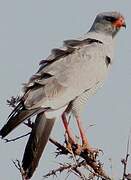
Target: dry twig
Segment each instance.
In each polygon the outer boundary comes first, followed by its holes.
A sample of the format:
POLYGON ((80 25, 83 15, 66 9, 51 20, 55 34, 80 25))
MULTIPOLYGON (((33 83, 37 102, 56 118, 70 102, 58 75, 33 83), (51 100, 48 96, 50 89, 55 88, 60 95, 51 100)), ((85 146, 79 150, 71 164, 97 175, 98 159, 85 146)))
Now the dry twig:
POLYGON ((82 174, 81 173, 77 168, 83 166, 85 163, 85 161, 83 161, 79 162, 76 166, 76 164, 63 163, 59 163, 60 167, 56 169, 51 171, 42 177, 46 178, 53 175, 57 176, 57 173, 61 173, 66 170, 71 171, 75 171, 75 175, 77 172, 77 176, 78 174, 80 178, 82 174))
POLYGON ((24 172, 19 160, 15 160, 17 161, 12 161, 13 163, 20 173, 22 178, 22 180, 25 180, 24 172))
POLYGON ((131 180, 131 175, 129 172, 127 175, 127 171, 126 173, 127 169, 128 159, 130 154, 129 153, 130 144, 131 130, 130 131, 128 137, 127 146, 126 150, 126 154, 125 158, 121 160, 122 163, 124 167, 123 170, 123 175, 122 180, 128 179, 126 180, 131 180))
POLYGON ((22 138, 27 136, 31 133, 29 131, 29 133, 22 135, 12 139, 4 139, 6 143, 12 142, 22 138))

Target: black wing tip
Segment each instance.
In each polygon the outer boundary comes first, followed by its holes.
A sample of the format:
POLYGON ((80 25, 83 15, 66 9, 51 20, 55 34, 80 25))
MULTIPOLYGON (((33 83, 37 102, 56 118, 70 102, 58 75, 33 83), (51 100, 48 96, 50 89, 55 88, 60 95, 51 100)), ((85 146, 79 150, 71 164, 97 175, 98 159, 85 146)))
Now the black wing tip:
POLYGON ((8 135, 8 130, 5 124, 0 131, 0 135, 1 139, 2 139, 8 135))
POLYGON ((2 139, 6 136, 2 129, 0 131, 0 138, 2 139))

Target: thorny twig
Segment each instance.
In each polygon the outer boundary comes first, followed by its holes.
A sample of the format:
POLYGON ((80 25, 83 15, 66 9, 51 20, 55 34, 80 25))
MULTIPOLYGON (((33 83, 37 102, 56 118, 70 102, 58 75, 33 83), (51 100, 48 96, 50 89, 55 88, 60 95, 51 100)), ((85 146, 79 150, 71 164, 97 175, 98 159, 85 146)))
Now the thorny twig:
MULTIPOLYGON (((124 167, 123 171, 123 175, 122 180, 129 179, 128 176, 130 176, 130 174, 127 174, 126 170, 127 172, 127 167, 128 159, 130 154, 129 153, 130 144, 131 130, 130 131, 128 137, 127 146, 126 150, 126 154, 125 159, 122 159, 121 161, 124 167)), ((131 180, 131 177, 130 178, 131 180)))
MULTIPOLYGON (((76 170, 77 168, 83 166, 85 163, 85 161, 83 161, 79 162, 76 166, 76 164, 62 163, 59 163, 60 167, 56 169, 51 171, 42 177, 46 178, 53 175, 57 176, 57 173, 60 173, 66 170, 71 171, 71 170, 75 171, 77 174, 78 176, 78 173, 81 173, 77 171, 77 173, 76 170)), ((80 174, 79 175, 80 177, 80 174)))
POLYGON ((19 171, 21 175, 22 179, 23 180, 25 180, 24 172, 19 160, 15 159, 17 160, 15 161, 12 160, 12 161, 15 166, 19 171))
POLYGON ((15 108, 17 103, 19 102, 20 98, 19 96, 15 97, 13 96, 9 99, 11 100, 7 100, 7 105, 10 107, 15 108))

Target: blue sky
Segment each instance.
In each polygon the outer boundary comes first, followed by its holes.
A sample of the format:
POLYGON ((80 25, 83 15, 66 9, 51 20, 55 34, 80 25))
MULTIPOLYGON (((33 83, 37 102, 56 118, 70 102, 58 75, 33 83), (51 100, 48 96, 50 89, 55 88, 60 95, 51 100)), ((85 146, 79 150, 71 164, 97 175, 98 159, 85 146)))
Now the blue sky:
MULTIPOLYGON (((90 99, 83 114, 83 122, 85 127, 87 127, 91 124, 97 124, 93 127, 88 129, 88 136, 93 147, 98 147, 104 150, 104 155, 102 158, 107 169, 109 169, 109 158, 112 158, 114 174, 117 180, 121 176, 122 170, 121 159, 124 155, 126 148, 127 138, 131 124, 131 57, 131 47, 130 43, 131 31, 131 12, 130 8, 131 4, 130 0, 122 1, 116 1, 112 0, 108 1, 102 0, 94 0, 90 1, 84 0, 58 0, 52 1, 36 0, 24 0, 20 1, 16 0, 9 1, 9 0, 4 1, 0 0, 0 81, 1 85, 0 92, 0 115, 1 119, 0 124, 0 128, 6 121, 6 119, 10 111, 6 104, 6 99, 13 95, 15 96, 19 93, 22 83, 26 82, 33 73, 37 71, 39 61, 47 56, 52 48, 61 46, 63 40, 78 37, 88 31, 97 13, 104 11, 116 10, 121 12, 125 17, 127 26, 127 30, 122 30, 117 37, 116 44, 115 57, 111 71, 104 85, 95 96, 90 99)), ((26 138, 17 142, 6 144, 2 141, 0 141, 0 166, 1 168, 0 179, 5 180, 19 180, 19 174, 11 161, 17 158, 21 160, 26 141, 26 138)), ((38 169, 31 180, 42 179, 42 175, 50 169, 57 166, 53 154, 54 150, 54 146, 49 143, 41 160, 38 169)), ((57 121, 51 135, 62 141, 63 135, 63 127, 60 121, 57 121)), ((28 131, 25 126, 21 126, 9 136, 10 138, 28 131)), ((131 161, 129 163, 131 166, 131 161)))

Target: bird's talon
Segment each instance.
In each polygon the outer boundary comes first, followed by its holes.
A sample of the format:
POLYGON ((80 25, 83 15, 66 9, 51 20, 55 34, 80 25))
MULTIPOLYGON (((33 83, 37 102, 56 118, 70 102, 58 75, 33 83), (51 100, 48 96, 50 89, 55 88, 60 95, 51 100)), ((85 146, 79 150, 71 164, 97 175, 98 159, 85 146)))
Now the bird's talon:
POLYGON ((72 143, 66 142, 66 148, 71 154, 73 152, 72 147, 74 145, 70 144, 72 143))

